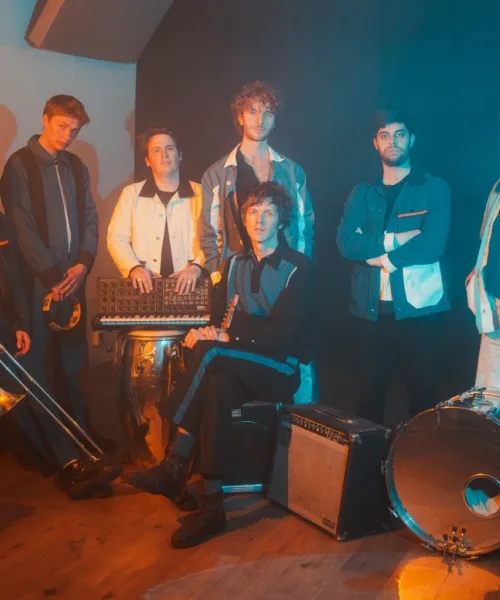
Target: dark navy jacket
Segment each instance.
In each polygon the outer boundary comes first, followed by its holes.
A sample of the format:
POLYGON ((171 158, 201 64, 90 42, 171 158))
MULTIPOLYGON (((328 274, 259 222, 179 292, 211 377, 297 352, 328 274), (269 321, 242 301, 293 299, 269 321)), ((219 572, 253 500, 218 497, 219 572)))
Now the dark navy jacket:
POLYGON ((83 170, 82 178, 83 182, 82 207, 78 206, 77 200, 78 196, 73 168, 73 155, 65 150, 59 154, 59 165, 62 183, 68 200, 67 210, 71 232, 71 245, 69 253, 66 223, 54 159, 38 142, 38 136, 33 136, 29 141, 27 146, 34 157, 43 188, 40 197, 32 198, 28 174, 19 151, 13 154, 6 163, 0 189, 7 214, 13 223, 22 261, 48 290, 62 280, 67 269, 78 262, 84 264, 90 272, 97 252, 98 234, 98 217, 95 204, 91 193, 87 168, 77 159, 83 170))

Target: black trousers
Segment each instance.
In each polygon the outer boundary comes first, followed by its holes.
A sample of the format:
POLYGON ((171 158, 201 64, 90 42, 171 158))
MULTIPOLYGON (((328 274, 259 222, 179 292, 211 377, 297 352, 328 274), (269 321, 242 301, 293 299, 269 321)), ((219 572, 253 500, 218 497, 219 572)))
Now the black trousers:
POLYGON ((425 316, 397 321, 392 314, 380 315, 377 322, 353 317, 356 323, 359 364, 361 376, 361 394, 357 409, 358 415, 381 425, 384 420, 388 389, 391 382, 396 379, 402 380, 406 387, 409 403, 409 414, 413 416, 436 405, 439 401, 438 395, 438 380, 444 332, 444 313, 438 313, 425 316))
MULTIPOLYGON (((77 448, 48 413, 29 395, 13 408, 9 415, 10 420, 13 416, 25 435, 40 455, 57 467, 61 467, 78 456, 77 448)), ((2 368, 0 375, 0 386, 11 392, 18 394, 24 392, 21 386, 2 368)), ((52 407, 51 404, 37 388, 27 382, 25 376, 16 368, 10 362, 5 356, 1 358, 23 382, 27 383, 29 388, 33 389, 38 398, 48 407, 52 407)), ((14 337, 10 331, 0 329, 0 340, 12 355, 16 353, 14 337)), ((59 414, 56 409, 55 414, 59 414)))
POLYGON ((293 361, 286 362, 276 357, 249 352, 234 347, 229 343, 222 343, 207 341, 199 341, 188 357, 187 371, 168 400, 165 409, 165 416, 178 426, 182 427, 198 439, 200 451, 199 468, 202 474, 223 479, 225 475, 227 459, 231 452, 230 442, 231 414, 233 409, 241 407, 244 403, 254 400, 282 403, 293 403, 293 395, 299 386, 300 380, 299 366, 293 361))
MULTIPOLYGON (((43 287, 39 280, 35 278, 31 309, 31 334, 32 342, 30 350, 20 361, 22 365, 43 388, 52 392, 56 399, 63 407, 82 427, 86 428, 88 420, 87 410, 83 390, 83 381, 87 371, 88 359, 87 345, 85 341, 77 342, 67 340, 64 335, 52 332, 45 322, 42 311, 42 302, 49 290, 43 287)), ((54 436, 54 430, 51 426, 49 438, 59 464, 64 464, 75 457, 75 445, 66 437, 54 436)), ((35 433, 32 418, 23 411, 19 411, 18 420, 25 433, 40 453, 47 455, 46 446, 40 443, 40 436, 35 433)), ((44 410, 34 407, 44 430, 46 421, 41 416, 44 410)), ((78 295, 84 294, 83 288, 78 295)), ((39 396, 44 401, 45 397, 39 396)))
MULTIPOLYGON (((36 278, 31 311, 32 343, 30 351, 22 360, 23 365, 38 382, 45 388, 52 387, 57 395, 57 399, 82 427, 86 427, 88 420, 87 409, 83 391, 83 385, 88 365, 88 351, 85 336, 81 336, 81 341, 74 341, 73 331, 60 333, 51 331, 46 324, 41 308, 43 300, 48 292, 36 278)), ((82 304, 84 304, 84 287, 77 294, 82 304)), ((85 321, 85 310, 80 318, 85 321)))

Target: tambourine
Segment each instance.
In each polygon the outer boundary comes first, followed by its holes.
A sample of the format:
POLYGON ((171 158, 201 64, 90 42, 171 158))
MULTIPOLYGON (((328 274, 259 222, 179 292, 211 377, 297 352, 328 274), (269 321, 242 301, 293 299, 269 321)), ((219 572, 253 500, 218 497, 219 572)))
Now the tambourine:
POLYGON ((80 320, 82 311, 80 302, 75 296, 71 296, 65 299, 71 304, 72 312, 67 325, 61 325, 56 322, 52 310, 53 302, 58 303, 54 299, 52 291, 44 299, 42 305, 42 310, 45 321, 50 329, 54 331, 67 331, 72 329, 77 325, 80 320))

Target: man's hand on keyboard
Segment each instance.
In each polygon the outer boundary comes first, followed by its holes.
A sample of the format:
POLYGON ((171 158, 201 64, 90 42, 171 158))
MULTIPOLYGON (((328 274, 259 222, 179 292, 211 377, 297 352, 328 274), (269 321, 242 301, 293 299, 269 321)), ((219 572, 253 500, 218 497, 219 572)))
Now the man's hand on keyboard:
POLYGON ((202 273, 200 268, 193 265, 191 265, 169 276, 171 277, 177 277, 177 281, 176 286, 174 291, 179 294, 187 294, 195 290, 198 281, 202 273))
POLYGON ((149 293, 153 290, 152 280, 152 276, 149 270, 141 266, 133 268, 130 273, 130 277, 132 281, 134 289, 139 289, 141 294, 145 293, 149 293))

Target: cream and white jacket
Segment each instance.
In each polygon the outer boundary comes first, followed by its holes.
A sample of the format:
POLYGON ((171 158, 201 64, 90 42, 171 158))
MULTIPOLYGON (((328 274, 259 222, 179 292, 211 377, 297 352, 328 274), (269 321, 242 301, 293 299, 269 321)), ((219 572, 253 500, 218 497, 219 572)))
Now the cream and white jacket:
POLYGON ((491 191, 489 196, 484 215, 480 233, 480 238, 481 242, 473 274, 467 286, 467 292, 468 306, 475 316, 477 329, 482 334, 486 334, 500 330, 500 320, 499 307, 496 299, 487 292, 484 281, 483 270, 488 262, 489 248, 493 225, 499 214, 500 208, 500 180, 498 180, 491 191))
POLYGON ((131 269, 141 263, 153 273, 160 273, 163 240, 165 231, 165 218, 167 218, 174 270, 179 271, 194 262, 203 267, 205 259, 200 248, 198 224, 202 205, 202 192, 200 184, 186 180, 182 181, 177 192, 166 207, 156 193, 156 186, 152 178, 129 185, 124 188, 116 205, 107 231, 107 247, 113 260, 123 277, 128 277, 131 269))

